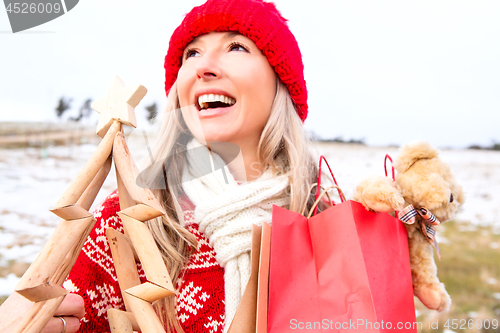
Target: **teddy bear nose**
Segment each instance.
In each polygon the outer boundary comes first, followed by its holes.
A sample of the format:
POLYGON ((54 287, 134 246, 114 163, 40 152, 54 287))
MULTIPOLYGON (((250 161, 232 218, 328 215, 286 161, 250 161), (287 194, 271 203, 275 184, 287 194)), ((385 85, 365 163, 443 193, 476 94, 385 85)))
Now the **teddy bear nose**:
POLYGON ((450 203, 453 202, 454 198, 452 193, 450 196, 450 203))

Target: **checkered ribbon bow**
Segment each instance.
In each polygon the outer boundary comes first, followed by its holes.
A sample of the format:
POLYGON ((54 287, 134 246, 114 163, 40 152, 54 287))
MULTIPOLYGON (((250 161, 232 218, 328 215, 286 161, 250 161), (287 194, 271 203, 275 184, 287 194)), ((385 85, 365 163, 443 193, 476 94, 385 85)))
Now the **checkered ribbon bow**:
POLYGON ((417 221, 419 225, 421 231, 429 242, 433 245, 437 252, 439 260, 440 258, 440 253, 438 245, 435 237, 436 233, 435 226, 440 224, 440 222, 435 215, 424 207, 417 209, 412 205, 409 205, 399 212, 399 220, 406 224, 413 224, 417 221), (420 218, 417 219, 418 215, 420 218))

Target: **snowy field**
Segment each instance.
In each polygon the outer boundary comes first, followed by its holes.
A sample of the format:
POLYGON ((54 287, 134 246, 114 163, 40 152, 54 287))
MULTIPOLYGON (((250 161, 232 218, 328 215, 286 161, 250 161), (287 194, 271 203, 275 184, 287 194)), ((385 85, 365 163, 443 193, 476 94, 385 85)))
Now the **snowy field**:
MULTIPOLYGON (((10 294, 18 280, 14 273, 2 274, 9 271, 9 267, 33 261, 60 220, 49 211, 91 155, 96 146, 92 144, 75 146, 56 146, 44 148, 0 149, 0 295, 10 294)), ((492 225, 500 231, 500 171, 500 152, 468 150, 441 150, 441 157, 448 162, 458 181, 463 185, 466 195, 466 202, 457 219, 476 224, 492 225)), ((385 154, 389 153, 392 157, 397 157, 398 148, 367 147, 362 145, 317 143, 313 148, 318 156, 322 154, 326 156, 338 182, 348 197, 352 194, 356 184, 368 175, 383 174, 383 163, 385 154)), ((144 138, 140 132, 136 131, 128 139, 131 152, 136 161, 146 158, 148 153, 144 138)), ((115 188, 113 168, 93 208, 115 188)))

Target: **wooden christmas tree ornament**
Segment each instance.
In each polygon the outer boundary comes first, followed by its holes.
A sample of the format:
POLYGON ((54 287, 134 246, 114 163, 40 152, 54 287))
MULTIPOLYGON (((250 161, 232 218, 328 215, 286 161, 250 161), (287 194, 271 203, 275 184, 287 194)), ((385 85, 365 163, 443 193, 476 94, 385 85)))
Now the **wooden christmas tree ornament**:
POLYGON ((122 124, 136 127, 134 109, 147 92, 146 88, 141 85, 126 88, 120 79, 116 77, 106 96, 93 103, 91 107, 100 113, 96 134, 103 138, 97 149, 51 211, 63 219, 37 258, 23 276, 16 288, 16 292, 35 303, 31 309, 19 319, 13 333, 39 333, 50 319, 63 300, 67 292, 62 286, 77 259, 83 245, 96 222, 89 210, 110 170, 112 158, 115 163, 121 210, 118 214, 123 222, 126 235, 112 229, 106 231, 118 279, 127 311, 108 309, 108 316, 111 332, 130 332, 139 330, 145 333, 156 333, 165 331, 151 304, 160 299, 174 295, 175 290, 159 250, 150 231, 144 222, 165 214, 163 207, 150 190, 137 185, 139 173, 128 150, 122 130, 122 124), (141 284, 137 270, 136 261, 140 261, 145 272, 148 282, 141 284))
POLYGON ((125 87, 123 81, 116 76, 113 83, 106 96, 92 103, 91 107, 95 110, 100 113, 97 129, 97 133, 100 137, 104 137, 108 129, 112 124, 114 120, 129 126, 136 127, 136 121, 134 109, 147 92, 147 89, 141 85, 137 85, 133 87, 125 87))

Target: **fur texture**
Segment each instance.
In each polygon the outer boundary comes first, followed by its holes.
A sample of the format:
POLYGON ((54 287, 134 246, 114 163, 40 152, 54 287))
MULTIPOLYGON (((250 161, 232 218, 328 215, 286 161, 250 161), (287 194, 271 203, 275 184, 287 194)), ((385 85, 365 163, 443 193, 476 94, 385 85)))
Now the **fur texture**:
POLYGON ((364 180, 358 185, 354 194, 354 200, 362 203, 365 208, 372 211, 389 213, 403 208, 404 200, 397 189, 394 182, 390 178, 379 176, 373 176, 375 177, 368 178, 364 180))
MULTIPOLYGON (((424 207, 432 212, 440 222, 444 222, 454 217, 464 200, 464 196, 462 188, 455 180, 448 165, 439 158, 438 151, 426 142, 417 142, 403 147, 394 165, 397 172, 395 188, 392 184, 392 180, 385 177, 375 177, 365 180, 358 185, 355 193, 354 200, 359 201, 367 210, 388 212, 401 209, 400 203, 404 201, 404 207, 411 204, 417 209, 424 207), (381 178, 387 179, 383 182, 381 178)), ((406 226, 408 233, 410 259, 414 293, 426 307, 439 311, 448 311, 451 304, 451 299, 446 290, 443 283, 439 282, 432 246, 419 229, 419 223, 406 226)))

